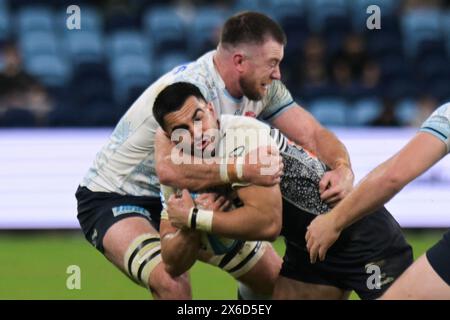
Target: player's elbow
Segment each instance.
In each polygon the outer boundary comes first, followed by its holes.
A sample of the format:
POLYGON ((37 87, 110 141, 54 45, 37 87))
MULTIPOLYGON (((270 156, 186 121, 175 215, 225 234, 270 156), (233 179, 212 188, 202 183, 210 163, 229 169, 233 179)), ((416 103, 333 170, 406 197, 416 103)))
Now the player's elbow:
POLYGON ((277 239, 280 234, 281 230, 281 226, 279 227, 275 225, 271 225, 270 227, 266 228, 264 236, 262 240, 273 242, 277 239))
POLYGON ((384 187, 389 193, 389 194, 393 195, 397 193, 402 189, 405 184, 405 179, 399 171, 395 170, 387 170, 385 174, 385 179, 383 179, 384 183, 384 187))
POLYGON ((282 225, 281 216, 281 209, 279 215, 272 212, 272 216, 266 224, 263 234, 263 240, 272 242, 276 240, 280 234, 281 232, 282 225))

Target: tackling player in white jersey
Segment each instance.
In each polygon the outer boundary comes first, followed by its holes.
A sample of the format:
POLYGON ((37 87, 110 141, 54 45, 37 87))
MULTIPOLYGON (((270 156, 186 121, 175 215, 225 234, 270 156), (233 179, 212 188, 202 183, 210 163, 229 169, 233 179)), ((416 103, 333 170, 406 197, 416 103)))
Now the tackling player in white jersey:
MULTIPOLYGON (((322 197, 328 202, 335 203, 344 197, 352 188, 353 176, 348 155, 344 146, 332 133, 325 129, 307 112, 296 104, 280 79, 280 64, 286 39, 280 27, 267 16, 253 12, 244 12, 228 19, 224 26, 217 50, 208 53, 192 63, 178 67, 160 78, 143 93, 120 120, 108 142, 97 155, 96 159, 81 183, 76 195, 78 202, 78 218, 87 239, 113 263, 137 282, 152 289, 155 297, 164 298, 189 298, 190 294, 187 278, 179 277, 175 279, 168 274, 161 262, 158 230, 161 207, 159 183, 197 190, 224 184, 221 178, 219 165, 174 165, 170 159, 171 140, 156 132, 158 126, 152 115, 152 107, 156 96, 166 85, 184 80, 199 87, 205 97, 213 101, 218 114, 230 113, 256 117, 270 122, 294 141, 315 152, 332 170, 326 173, 321 182, 322 197), (154 144, 158 144, 158 154, 154 153, 154 144)), ((260 175, 261 164, 244 163, 242 179, 257 185, 273 185, 280 181, 281 170, 272 175, 260 175)), ((230 165, 229 178, 233 181, 239 180, 230 165)), ((279 155, 274 155, 274 164, 280 163, 279 155)))
MULTIPOLYGON (((376 209, 386 203, 406 185, 430 168, 447 154, 450 150, 450 103, 446 103, 440 107, 425 121, 420 130, 413 139, 394 156, 380 165, 367 175, 351 193, 328 214, 317 217, 310 225, 306 237, 311 258, 314 262, 319 257, 320 261, 324 259, 328 250, 339 237, 343 229, 365 216, 370 214, 376 209)), ((450 299, 450 231, 447 231, 439 242, 431 248, 412 265, 404 273, 388 290, 381 299, 450 299)))

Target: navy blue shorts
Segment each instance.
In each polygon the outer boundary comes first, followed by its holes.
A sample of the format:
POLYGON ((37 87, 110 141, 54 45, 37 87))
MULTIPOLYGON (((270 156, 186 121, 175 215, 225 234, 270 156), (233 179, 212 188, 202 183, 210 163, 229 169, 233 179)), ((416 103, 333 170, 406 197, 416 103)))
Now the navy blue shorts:
POLYGON ((120 195, 116 193, 102 192, 94 192, 85 187, 80 186, 77 190, 75 195, 77 199, 78 207, 78 219, 82 230, 87 240, 96 248, 104 254, 103 238, 110 227, 117 222, 125 218, 132 217, 141 217, 145 219, 157 230, 159 230, 160 216, 162 209, 160 197, 137 196, 120 195))
POLYGON ((450 286, 450 229, 443 236, 443 238, 426 252, 426 256, 429 262, 432 267, 441 278, 450 286))
POLYGON ((411 246, 407 243, 398 224, 386 209, 382 208, 370 215, 363 218, 344 230, 337 241, 328 251, 325 260, 311 264, 305 241, 306 230, 310 223, 316 216, 302 211, 284 200, 283 205, 283 227, 282 234, 285 238, 286 244, 286 250, 280 275, 298 281, 307 283, 333 286, 347 291, 354 290, 361 299, 375 299, 381 296, 389 287, 413 262, 413 255, 411 246))

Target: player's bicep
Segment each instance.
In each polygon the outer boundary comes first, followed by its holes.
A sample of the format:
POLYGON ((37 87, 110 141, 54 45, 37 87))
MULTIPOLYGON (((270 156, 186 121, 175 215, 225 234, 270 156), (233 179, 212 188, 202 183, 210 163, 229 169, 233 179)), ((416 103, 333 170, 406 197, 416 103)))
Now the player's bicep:
POLYGON ((324 129, 321 125, 308 111, 296 104, 294 106, 273 120, 271 124, 278 129, 291 140, 309 150, 313 151, 316 149, 315 142, 316 137, 320 135, 317 133, 324 129))
POLYGON ((254 208, 262 213, 271 214, 281 218, 282 206, 282 197, 279 184, 269 187, 253 185, 248 185, 250 186, 236 188, 236 191, 239 198, 245 206, 250 206, 254 208))

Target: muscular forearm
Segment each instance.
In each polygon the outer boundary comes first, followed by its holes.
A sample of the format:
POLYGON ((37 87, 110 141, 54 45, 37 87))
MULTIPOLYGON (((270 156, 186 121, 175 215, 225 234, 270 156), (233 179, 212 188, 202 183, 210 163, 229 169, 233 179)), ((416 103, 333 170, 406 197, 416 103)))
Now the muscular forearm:
POLYGON ((342 142, 331 132, 324 128, 319 128, 314 135, 315 145, 317 156, 328 166, 332 169, 336 168, 343 165, 351 169, 350 157, 346 148, 342 142))
POLYGON ((278 216, 277 212, 281 212, 281 208, 269 207, 270 212, 264 212, 261 207, 245 205, 244 206, 228 212, 214 212, 212 224, 212 233, 229 238, 247 240, 259 240, 274 241, 278 236, 281 230, 281 220, 278 216))
POLYGON ((194 232, 190 230, 177 230, 176 232, 168 233, 162 238, 161 251, 162 257, 165 264, 167 272, 172 276, 177 277, 190 269, 197 259, 200 246, 200 236, 198 232, 194 232))
POLYGON ((402 185, 394 179, 387 179, 385 174, 386 166, 380 166, 372 172, 363 180, 359 183, 355 189, 332 210, 329 214, 334 216, 336 227, 342 230, 349 226, 358 220, 370 214, 374 211, 382 206, 387 202, 401 189, 402 185))
MULTIPOLYGON (((193 191, 203 190, 224 184, 220 176, 220 164, 182 164, 176 165, 171 162, 171 160, 166 158, 166 159, 160 161, 156 167, 157 174, 161 182, 161 183, 180 189, 187 189, 193 191)), ((234 165, 229 163, 228 168, 228 176, 231 181, 237 181, 234 165)))

